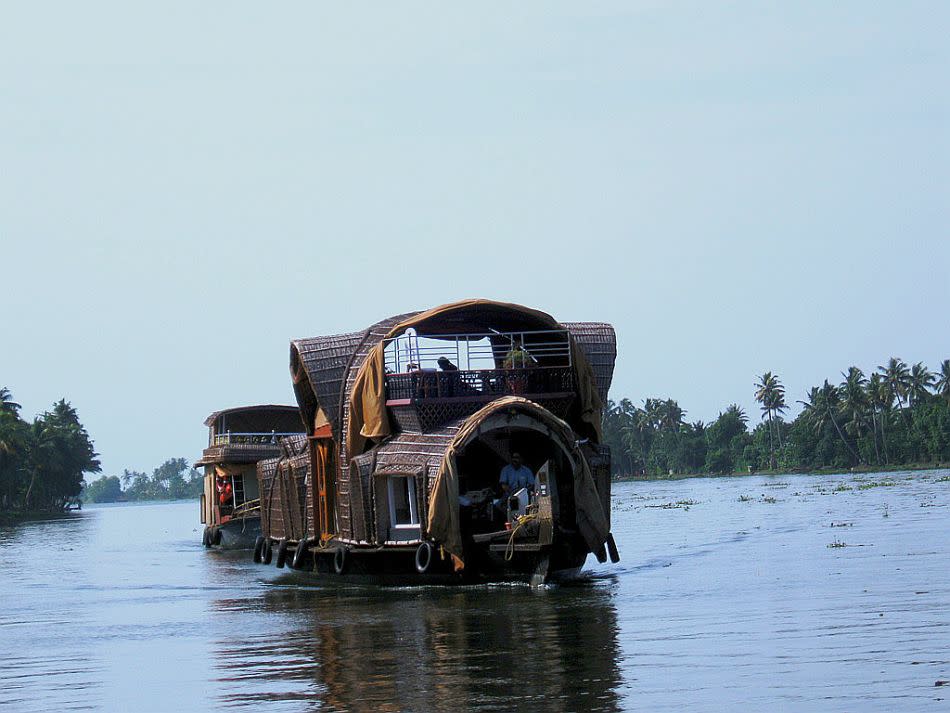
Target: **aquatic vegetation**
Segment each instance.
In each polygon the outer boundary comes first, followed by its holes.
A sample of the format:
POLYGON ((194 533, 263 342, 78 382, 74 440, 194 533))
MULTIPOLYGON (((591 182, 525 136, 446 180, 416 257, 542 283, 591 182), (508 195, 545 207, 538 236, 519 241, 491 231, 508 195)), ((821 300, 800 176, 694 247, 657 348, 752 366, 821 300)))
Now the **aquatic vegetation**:
POLYGON ((853 527, 853 523, 851 522, 843 522, 835 523, 837 522, 832 522, 829 527, 853 527))
POLYGON ((750 496, 744 495, 740 495, 738 499, 739 502, 749 502, 753 500, 754 499, 750 496))
POLYGON ((846 484, 842 483, 835 487, 832 492, 843 492, 852 491, 853 489, 852 487, 846 484))
POLYGON ((681 501, 670 502, 658 505, 647 505, 646 508, 671 509, 681 509, 688 510, 690 506, 698 504, 698 501, 690 500, 679 500, 681 501))
POLYGON ((827 545, 828 548, 843 548, 848 546, 846 542, 840 541, 837 537, 833 542, 827 545))
POLYGON ((858 487, 859 490, 865 490, 874 488, 879 487, 890 487, 896 485, 896 482, 892 480, 883 480, 879 481, 874 481, 860 484, 858 487))
POLYGON ((762 502, 770 504, 774 504, 778 502, 777 498, 771 497, 763 496, 762 502))

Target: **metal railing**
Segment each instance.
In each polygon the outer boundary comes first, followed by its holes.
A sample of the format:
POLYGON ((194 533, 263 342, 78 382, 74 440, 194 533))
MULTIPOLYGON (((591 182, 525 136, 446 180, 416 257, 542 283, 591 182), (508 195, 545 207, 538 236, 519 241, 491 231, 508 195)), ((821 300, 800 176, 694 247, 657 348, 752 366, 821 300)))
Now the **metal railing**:
POLYGON ((266 445, 270 444, 277 445, 279 437, 287 437, 300 434, 297 432, 233 432, 229 431, 227 432, 213 435, 210 445, 215 446, 237 444, 253 444, 266 445))
POLYGON ((530 367, 526 368, 443 371, 416 371, 405 373, 389 374, 385 376, 386 395, 387 401, 406 401, 417 402, 432 399, 462 399, 485 400, 506 395, 569 393, 574 389, 573 367, 530 367))
POLYGON ((410 328, 405 334, 384 341, 384 365, 388 375, 420 371, 477 371, 519 366, 572 367, 569 331, 565 330, 543 330, 512 332, 500 332, 496 331, 431 335, 419 334, 410 328))

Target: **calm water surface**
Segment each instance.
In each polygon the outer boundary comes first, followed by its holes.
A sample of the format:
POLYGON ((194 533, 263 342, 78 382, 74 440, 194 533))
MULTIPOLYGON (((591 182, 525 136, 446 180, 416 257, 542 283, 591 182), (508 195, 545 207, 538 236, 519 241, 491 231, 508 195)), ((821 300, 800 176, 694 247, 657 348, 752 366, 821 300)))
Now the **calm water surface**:
POLYGON ((343 587, 251 563, 247 553, 221 555, 201 548, 196 503, 92 507, 66 518, 0 529, 0 706, 12 711, 93 710, 175 711, 256 709, 298 711, 445 711, 527 709, 566 711, 875 711, 950 710, 950 686, 934 687, 950 675, 950 471, 878 475, 749 477, 617 484, 614 491, 613 526, 623 560, 620 566, 590 564, 585 581, 561 587, 382 588, 343 587))

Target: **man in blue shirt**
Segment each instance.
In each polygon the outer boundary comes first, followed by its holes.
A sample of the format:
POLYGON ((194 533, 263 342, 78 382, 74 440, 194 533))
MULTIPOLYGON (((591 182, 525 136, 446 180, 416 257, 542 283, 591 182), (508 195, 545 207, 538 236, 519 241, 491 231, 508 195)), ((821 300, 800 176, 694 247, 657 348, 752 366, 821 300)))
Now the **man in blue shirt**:
POLYGON ((535 481, 535 476, 529 467, 523 465, 521 455, 517 452, 512 452, 510 464, 506 465, 501 471, 499 479, 499 483, 501 488, 502 496, 507 496, 517 492, 522 488, 527 488, 532 491, 535 481))

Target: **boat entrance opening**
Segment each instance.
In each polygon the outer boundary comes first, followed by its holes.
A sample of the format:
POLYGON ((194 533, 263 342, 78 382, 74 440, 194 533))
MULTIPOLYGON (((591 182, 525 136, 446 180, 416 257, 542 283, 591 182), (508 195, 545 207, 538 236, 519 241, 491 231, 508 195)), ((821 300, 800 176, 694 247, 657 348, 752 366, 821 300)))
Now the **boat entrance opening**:
POLYGON ((514 550, 534 551, 552 542, 557 525, 574 526, 573 469, 565 447, 540 423, 529 418, 524 425, 513 426, 508 423, 496 428, 486 427, 456 455, 459 477, 460 528, 463 540, 488 546, 492 550, 507 551, 509 557, 514 550), (516 453, 522 467, 530 470, 530 480, 526 480, 523 469, 519 472, 516 484, 507 488, 503 487, 502 472, 514 459, 516 453))

